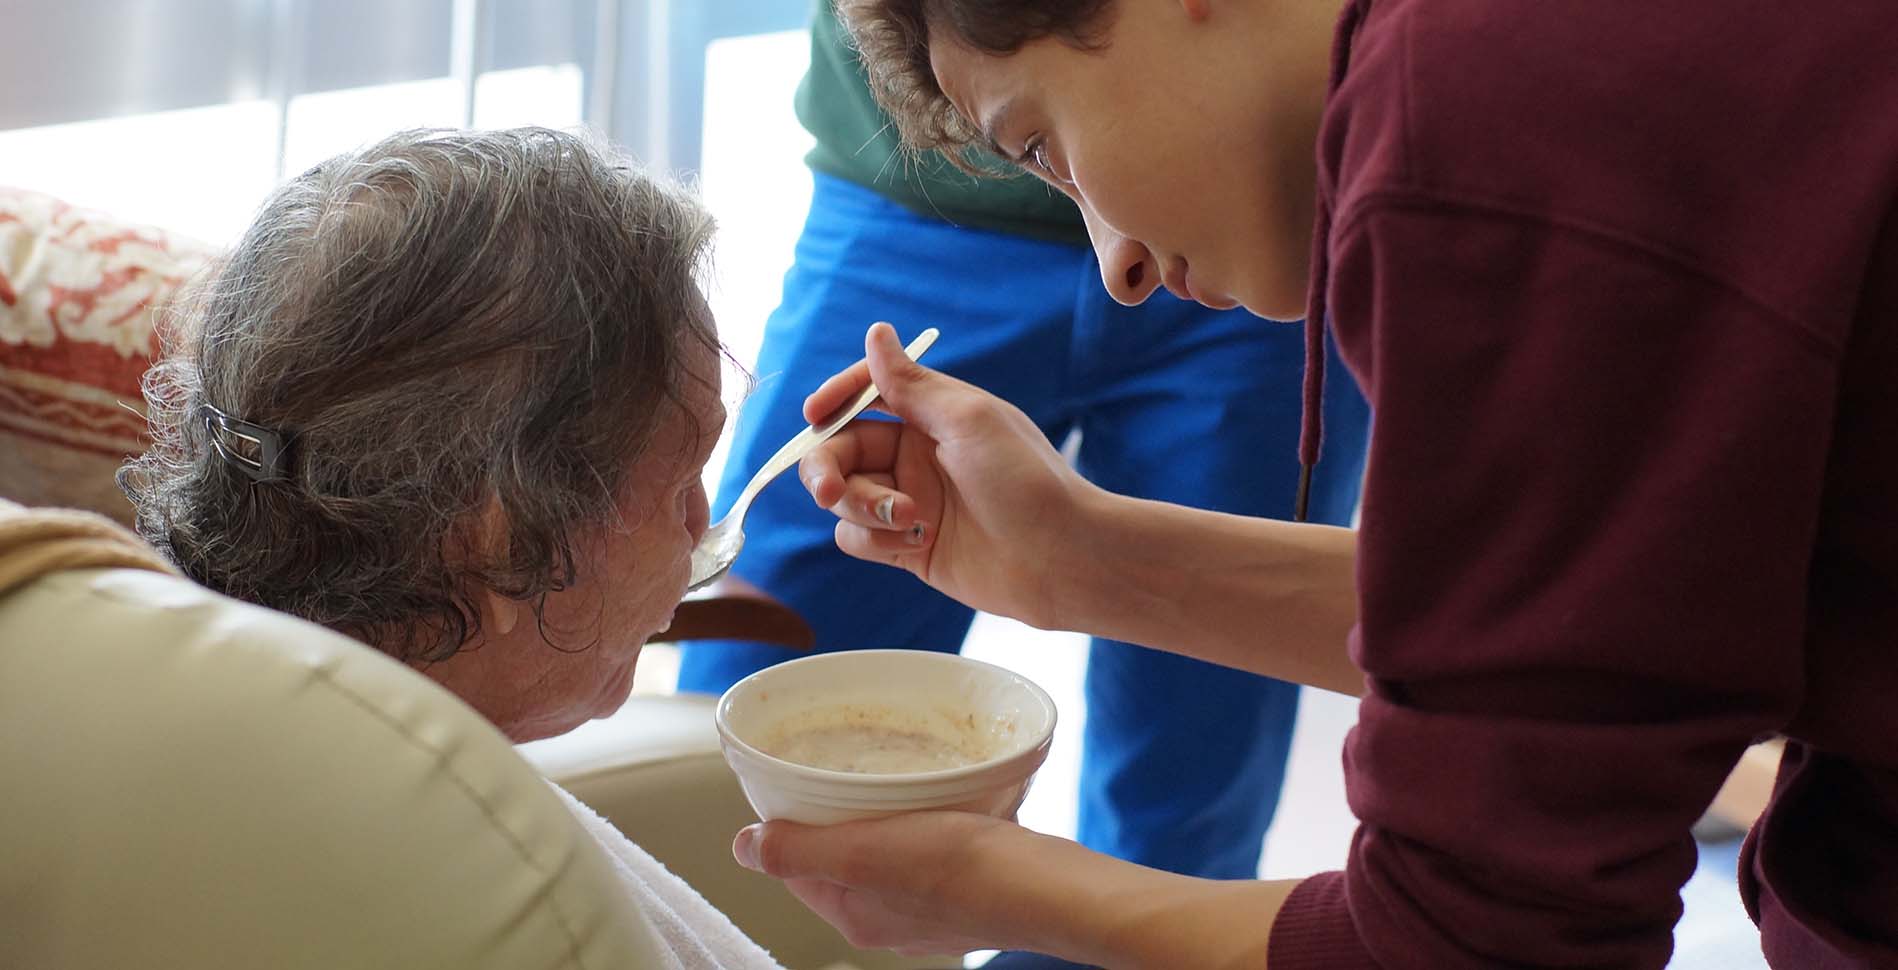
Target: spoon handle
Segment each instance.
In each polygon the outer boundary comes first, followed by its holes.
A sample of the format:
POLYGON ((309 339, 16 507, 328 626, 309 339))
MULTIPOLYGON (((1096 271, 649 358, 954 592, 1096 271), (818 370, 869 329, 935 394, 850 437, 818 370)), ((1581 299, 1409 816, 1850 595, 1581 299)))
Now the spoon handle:
MULTIPOLYGON (((734 503, 727 515, 741 515, 764 485, 795 464, 853 420, 879 396, 880 392, 873 383, 864 388, 852 401, 821 424, 809 426, 791 439, 763 464, 734 503)), ((940 332, 934 327, 923 330, 904 350, 912 360, 917 360, 933 345, 940 332)))

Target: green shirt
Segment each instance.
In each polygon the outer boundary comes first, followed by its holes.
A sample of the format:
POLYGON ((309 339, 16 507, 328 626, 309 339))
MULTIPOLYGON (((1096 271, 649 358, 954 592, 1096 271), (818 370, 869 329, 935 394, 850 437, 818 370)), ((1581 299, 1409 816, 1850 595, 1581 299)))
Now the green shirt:
POLYGON ((802 125, 815 136, 816 146, 806 158, 811 169, 856 183, 914 211, 959 225, 1087 246, 1088 240, 1080 212, 1068 199, 1026 173, 1006 180, 976 178, 957 170, 934 151, 918 158, 902 152, 896 131, 874 101, 864 71, 844 29, 826 0, 819 0, 811 31, 811 64, 796 93, 795 108, 802 125))

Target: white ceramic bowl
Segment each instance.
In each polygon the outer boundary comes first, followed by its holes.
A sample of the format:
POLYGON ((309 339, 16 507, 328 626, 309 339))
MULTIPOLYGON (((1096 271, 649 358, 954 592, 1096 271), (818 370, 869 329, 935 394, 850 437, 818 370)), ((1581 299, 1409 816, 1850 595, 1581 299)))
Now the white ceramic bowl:
POLYGON ((721 697, 714 716, 723 751, 755 812, 764 820, 784 819, 811 824, 828 824, 927 809, 955 809, 1003 817, 1014 814, 1048 751, 1056 721, 1056 708, 1047 693, 1028 679, 1000 667, 950 654, 916 650, 858 650, 814 655, 767 668, 738 682, 721 697), (903 729, 916 729, 967 745, 980 759, 958 767, 903 773, 866 773, 825 769, 788 761, 764 752, 788 724, 809 723, 845 706, 900 718, 903 729))

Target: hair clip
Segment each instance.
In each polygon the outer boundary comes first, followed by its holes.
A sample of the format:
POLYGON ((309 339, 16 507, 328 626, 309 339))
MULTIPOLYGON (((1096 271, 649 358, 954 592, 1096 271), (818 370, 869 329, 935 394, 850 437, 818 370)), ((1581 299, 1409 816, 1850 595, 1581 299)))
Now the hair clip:
POLYGON ((282 433, 233 417, 207 403, 200 406, 200 414, 210 438, 212 448, 225 463, 256 483, 287 480, 288 437, 282 433), (256 455, 246 454, 253 449, 256 455))

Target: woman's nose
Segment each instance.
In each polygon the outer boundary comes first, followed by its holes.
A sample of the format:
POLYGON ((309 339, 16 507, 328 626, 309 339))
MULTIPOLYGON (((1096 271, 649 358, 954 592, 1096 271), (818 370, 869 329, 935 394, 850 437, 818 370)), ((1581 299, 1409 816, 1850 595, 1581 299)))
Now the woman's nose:
POLYGON ((1096 253, 1104 286, 1112 297, 1123 305, 1134 306, 1143 302, 1163 283, 1157 262, 1143 244, 1122 235, 1105 225, 1083 205, 1084 220, 1096 253))

